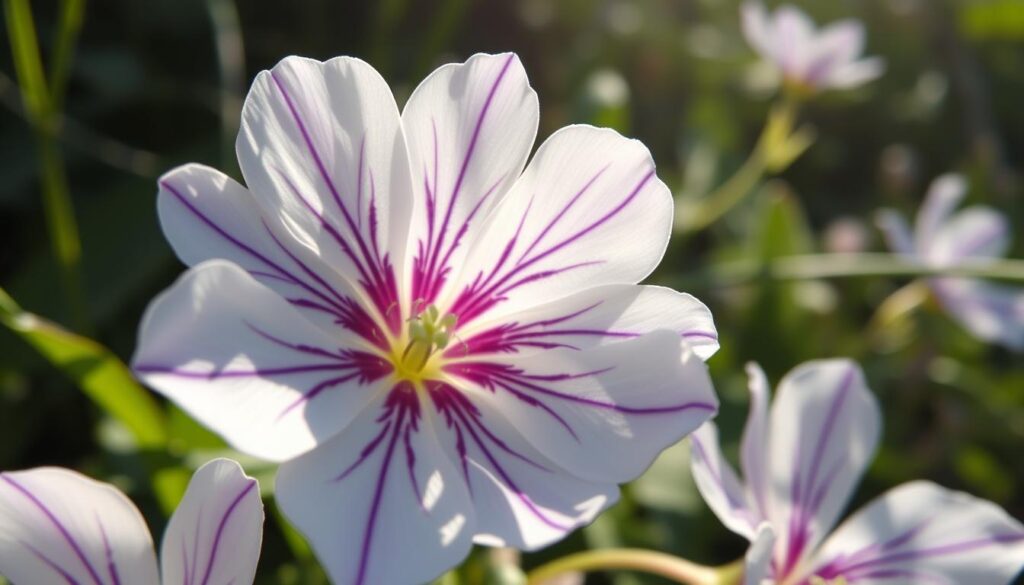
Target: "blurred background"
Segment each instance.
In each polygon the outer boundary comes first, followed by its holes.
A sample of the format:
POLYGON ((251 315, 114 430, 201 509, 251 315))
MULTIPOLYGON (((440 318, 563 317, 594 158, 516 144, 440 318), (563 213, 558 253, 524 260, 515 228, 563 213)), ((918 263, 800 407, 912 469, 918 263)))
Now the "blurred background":
MULTIPOLYGON (((155 211, 156 177, 178 164, 198 160, 240 178, 233 148, 242 100, 254 75, 287 55, 363 57, 385 75, 401 103, 435 66, 480 52, 515 51, 521 56, 541 104, 540 140, 567 123, 593 123, 638 138, 652 150, 662 179, 677 195, 677 235, 653 281, 692 293, 712 307, 723 348, 709 363, 723 404, 718 424, 733 456, 748 402, 742 365, 750 359, 762 363, 773 383, 802 360, 845 355, 861 361, 886 413, 883 444, 852 505, 860 504, 901 482, 922 477, 993 500, 1024 519, 1024 356, 973 339, 930 300, 903 311, 889 298, 913 278, 880 275, 776 281, 735 268, 791 254, 885 251, 873 217, 880 206, 914 214, 932 177, 952 170, 966 174, 971 184, 969 201, 994 206, 1009 216, 1017 235, 1011 256, 1024 257, 1024 29, 1024 0, 853 0, 796 2, 821 23, 852 16, 866 22, 869 52, 887 59, 886 75, 860 89, 819 95, 798 116, 817 136, 810 149, 784 172, 753 182, 741 203, 705 229, 686 231, 687 211, 741 168, 756 144, 778 88, 778 80, 756 58, 739 31, 738 2, 718 0, 409 1, 121 0, 20 2, 30 5, 43 65, 56 79, 42 105, 23 98, 15 65, 11 19, 23 17, 6 0, 0 59, 0 286, 25 309, 99 341, 125 361, 131 354, 142 309, 183 270, 160 232, 155 211), (76 218, 82 256, 77 276, 57 261, 45 201, 66 192, 76 218)), ((174 409, 168 412, 167 449, 144 449, 65 375, 86 376, 96 364, 85 358, 62 373, 8 328, 0 330, 0 470, 59 464, 120 485, 138 503, 157 535, 166 521, 160 502, 196 466, 225 447, 174 409)), ((710 565, 741 557, 746 543, 723 528, 701 501, 689 476, 687 445, 668 451, 644 477, 625 488, 625 499, 591 526, 546 551, 523 557, 527 567, 585 547, 630 546, 662 550, 710 565)), ((314 561, 270 508, 258 583, 324 583, 314 561)), ((662 582, 653 577, 592 575, 586 583, 624 585, 662 582)), ((487 558, 478 550, 463 571, 468 583, 478 583, 487 558)), ((243 458, 249 472, 269 480, 273 469, 243 458)), ((75 246, 64 241, 65 260, 75 246)))

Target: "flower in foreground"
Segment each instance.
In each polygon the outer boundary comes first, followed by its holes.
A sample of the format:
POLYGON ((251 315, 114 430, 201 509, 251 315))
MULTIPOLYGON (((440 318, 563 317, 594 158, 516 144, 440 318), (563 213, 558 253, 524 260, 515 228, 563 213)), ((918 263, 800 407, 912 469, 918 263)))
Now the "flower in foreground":
POLYGON ((787 87, 799 93, 810 93, 827 89, 849 89, 866 83, 880 76, 884 70, 884 61, 879 57, 862 58, 865 36, 863 23, 852 19, 836 22, 819 30, 806 14, 794 6, 784 5, 769 14, 762 3, 758 0, 745 2, 741 7, 741 26, 747 41, 760 56, 779 70, 787 87))
POLYGON ((0 473, 0 574, 18 585, 123 585, 190 584, 194 585, 251 584, 255 575, 262 539, 263 509, 257 482, 247 476, 236 462, 220 458, 204 465, 194 474, 183 499, 166 528, 162 544, 159 570, 150 533, 140 512, 124 494, 111 485, 98 482, 73 471, 59 468, 38 468, 27 471, 0 473))
POLYGON ((758 366, 748 365, 751 406, 741 444, 742 481, 722 455, 715 425, 708 422, 692 436, 692 470, 699 490, 724 525, 753 542, 746 559, 745 584, 811 585, 842 584, 892 585, 937 584, 1006 585, 1024 566, 1024 527, 994 504, 923 481, 908 482, 880 496, 833 529, 856 484, 872 458, 880 435, 880 412, 858 366, 847 359, 806 362, 784 378, 770 407, 768 382, 758 366))
POLYGON ((460 562, 474 543, 536 549, 556 541, 617 501, 618 485, 639 475, 660 451, 689 433, 716 411, 717 403, 702 359, 717 349, 717 335, 708 309, 689 295, 637 284, 659 263, 669 239, 673 202, 644 145, 607 130, 579 125, 561 129, 544 142, 523 171, 538 125, 538 101, 515 54, 483 55, 435 70, 413 93, 401 114, 386 84, 368 64, 349 57, 324 62, 291 57, 258 76, 246 101, 236 149, 248 189, 210 168, 189 164, 162 177, 157 201, 164 231, 181 259, 194 267, 149 307, 133 367, 143 379, 244 452, 280 462, 276 496, 283 511, 308 538, 336 583, 400 585, 427 581, 460 562))
MULTIPOLYGON (((1003 257, 1010 245, 1011 230, 1006 216, 984 205, 975 205, 954 213, 967 191, 967 185, 962 176, 950 174, 940 177, 933 182, 917 215, 913 233, 901 215, 892 210, 883 210, 877 218, 890 247, 912 261, 934 268, 948 268, 967 263, 977 264, 1003 257)), ((999 285, 971 278, 937 277, 927 280, 934 294, 943 307, 973 335, 985 341, 999 343, 1011 349, 1024 351, 1024 288, 999 285)))

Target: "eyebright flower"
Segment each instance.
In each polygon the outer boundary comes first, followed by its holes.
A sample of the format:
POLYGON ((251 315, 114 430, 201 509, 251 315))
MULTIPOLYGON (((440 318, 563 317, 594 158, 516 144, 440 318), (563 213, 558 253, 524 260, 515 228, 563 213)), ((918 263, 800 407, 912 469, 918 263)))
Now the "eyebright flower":
MULTIPOLYGON (((891 248, 911 260, 934 268, 947 268, 970 262, 977 264, 1004 256, 1010 244, 1010 226, 1004 215, 986 206, 976 205, 954 213, 967 191, 967 185, 962 176, 950 174, 935 179, 918 213, 913 234, 901 215, 891 210, 883 210, 879 215, 878 220, 891 248)), ((1024 288, 1001 285, 970 278, 939 277, 927 279, 931 289, 942 306, 974 336, 985 341, 999 343, 1011 349, 1024 351, 1024 288)))
POLYGON ((140 512, 125 495, 111 485, 93 480, 71 470, 44 467, 20 472, 0 473, 0 574, 18 585, 132 585, 181 584, 208 585, 232 583, 238 585, 253 583, 262 542, 263 509, 257 482, 247 476, 236 462, 221 458, 205 464, 194 475, 182 501, 168 523, 161 549, 161 566, 158 570, 152 537, 140 512))
POLYGON ((708 422, 692 436, 692 469, 699 491, 725 526, 753 542, 746 559, 745 585, 887 585, 940 584, 1007 585, 1024 565, 1024 527, 994 504, 923 481, 908 482, 885 493, 832 530, 878 445, 881 414, 857 364, 838 359, 807 362, 783 378, 769 412, 768 382, 760 368, 749 364, 751 405, 741 444, 742 481, 722 455, 715 425, 708 422))
POLYGON ((134 369, 144 380, 244 452, 281 462, 275 495, 284 512, 310 540, 335 583, 350 585, 423 583, 462 561, 473 543, 537 549, 561 538, 617 501, 617 484, 640 475, 659 451, 691 432, 718 408, 702 359, 718 348, 710 311, 693 297, 662 288, 635 285, 659 263, 669 239, 673 202, 645 146, 609 130, 577 125, 559 130, 541 145, 524 172, 538 124, 538 102, 516 55, 482 55, 436 70, 413 93, 401 114, 386 84, 368 64, 350 57, 321 62, 291 57, 258 76, 246 101, 236 149, 248 189, 210 168, 188 164, 162 177, 157 203, 165 233, 182 261, 194 266, 151 306, 142 324, 134 369))
POLYGON ((741 7, 741 23, 743 32, 749 44, 764 60, 778 68, 786 85, 799 93, 810 93, 827 89, 849 89, 866 83, 880 76, 884 70, 884 61, 878 57, 862 58, 865 36, 862 23, 852 19, 836 22, 818 31, 806 13, 791 5, 780 6, 771 16, 759 0, 745 2, 741 7))

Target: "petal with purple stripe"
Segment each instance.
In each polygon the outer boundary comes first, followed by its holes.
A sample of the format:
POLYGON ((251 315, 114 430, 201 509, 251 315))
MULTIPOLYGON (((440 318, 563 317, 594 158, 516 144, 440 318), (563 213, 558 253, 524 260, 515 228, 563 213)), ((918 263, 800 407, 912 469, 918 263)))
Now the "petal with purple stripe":
POLYGON ((771 493, 770 520, 778 535, 775 564, 778 574, 787 574, 806 557, 834 525, 875 451, 880 433, 880 413, 877 403, 865 384, 863 374, 858 365, 850 360, 836 359, 807 362, 795 369, 780 382, 770 415, 771 431, 768 444, 771 493))
POLYGON ((161 549, 162 583, 187 585, 250 584, 254 581, 262 540, 264 513, 257 481, 247 476, 237 462, 226 459, 216 459, 202 466, 196 471, 180 504, 171 518, 164 535, 161 549))
POLYGON ((932 280, 933 289, 942 304, 950 314, 975 336, 984 340, 997 343, 1018 351, 1024 350, 1024 288, 993 283, 972 279, 941 278, 932 280))
POLYGON ((586 126, 571 126, 558 131, 542 144, 528 167, 500 205, 492 212, 471 247, 472 251, 462 269, 461 285, 449 309, 465 324, 485 314, 492 319, 596 286, 610 284, 634 284, 648 275, 663 257, 671 230, 672 200, 668 189, 657 177, 649 151, 639 142, 625 138, 613 131, 586 126))
POLYGON ((755 540, 755 531, 763 519, 734 470, 722 453, 719 441, 717 426, 711 422, 707 422, 691 435, 691 470, 696 485, 704 500, 726 527, 751 541, 755 540))
POLYGON ((431 399, 446 429, 447 446, 450 458, 458 462, 464 474, 475 509, 487 511, 477 517, 475 542, 491 546, 510 546, 522 550, 535 550, 559 540, 571 531, 590 522, 602 511, 618 500, 618 488, 613 484, 596 484, 576 478, 545 457, 524 439, 521 433, 490 404, 489 397, 472 390, 467 391, 442 383, 428 384, 431 399))
POLYGON ((564 348, 525 355, 489 356, 484 360, 466 359, 446 366, 447 373, 491 396, 487 397, 539 452, 575 476, 598 483, 621 483, 635 478, 648 467, 661 450, 674 443, 709 419, 717 410, 717 402, 705 365, 675 332, 659 330, 634 339, 582 351, 564 348))
POLYGON ((451 357, 492 353, 529 353, 558 348, 582 350, 636 338, 657 329, 675 330, 703 360, 709 357, 718 349, 718 335, 710 312, 705 305, 693 297, 664 287, 629 285, 607 285, 596 287, 495 320, 484 319, 459 331, 462 343, 455 342, 446 354, 451 357))
POLYGON ((242 124, 236 145, 240 166, 253 195, 275 212, 267 221, 276 224, 341 274, 350 275, 381 317, 390 315, 389 324, 396 329, 401 324, 397 312, 388 310, 398 300, 399 272, 394 268, 403 261, 411 207, 411 178, 398 109, 386 83, 374 69, 359 59, 340 57, 324 62, 290 56, 257 77, 243 107, 242 124))
POLYGON ((422 406, 419 392, 404 383, 383 394, 366 415, 361 417, 333 440, 310 453, 283 464, 278 475, 276 493, 281 510, 308 537, 334 583, 341 585, 413 585, 430 581, 463 559, 471 547, 476 517, 462 472, 452 464, 435 434, 435 415, 433 409, 422 406))
POLYGON ((413 222, 409 241, 412 280, 410 298, 430 305, 452 284, 456 268, 462 265, 469 244, 480 229, 481 222, 519 176, 534 142, 538 123, 538 102, 517 55, 507 53, 496 55, 476 54, 464 63, 442 66, 425 79, 413 93, 402 114, 402 123, 408 145, 414 192, 413 222))
POLYGON ((804 579, 816 574, 826 580, 845 578, 847 582, 868 585, 960 584, 983 585, 1008 585, 1024 566, 1024 526, 996 505, 963 493, 948 490, 929 482, 918 481, 902 485, 884 494, 850 517, 822 545, 804 579))
POLYGON ((210 261, 192 269, 150 306, 141 325, 133 369, 140 378, 226 438, 236 448, 270 460, 284 460, 311 449, 343 429, 367 405, 393 366, 366 348, 362 340, 338 328, 332 337, 303 319, 298 310, 235 265, 221 261, 210 261))
POLYGON ((0 474, 0 574, 17 584, 63 585, 158 585, 157 565, 150 533, 138 509, 117 489, 68 470, 53 468, 38 468, 32 470, 0 474))

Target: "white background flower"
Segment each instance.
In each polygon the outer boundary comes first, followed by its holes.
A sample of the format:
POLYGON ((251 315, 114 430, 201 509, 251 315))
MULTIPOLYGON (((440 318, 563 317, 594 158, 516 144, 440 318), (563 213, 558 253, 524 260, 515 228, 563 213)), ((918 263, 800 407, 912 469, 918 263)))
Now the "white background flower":
POLYGON ((1005 585, 1024 567, 1024 526, 991 503, 920 480, 896 487, 862 508, 833 530, 853 490, 874 454, 880 434, 880 412, 859 367, 849 360, 808 361, 783 378, 770 408, 768 382, 758 366, 748 365, 751 406, 741 444, 742 481, 722 455, 714 423, 707 423, 692 436, 692 470, 700 493, 727 527, 753 542, 747 557, 746 584, 802 585, 813 583, 812 576, 831 582, 886 585, 942 584, 1005 585))
POLYGON ((151 306, 142 324, 134 368, 144 380, 245 452, 282 462, 276 493, 283 510, 309 538, 335 583, 422 583, 460 562, 474 542, 533 549, 552 543, 617 501, 617 483, 637 477, 660 451, 698 426, 718 408, 702 359, 718 348, 710 312, 691 296, 656 287, 635 285, 661 261, 671 231, 672 201, 644 145, 609 131, 581 125, 561 129, 544 142, 524 171, 538 125, 538 102, 516 55, 482 55, 436 70, 413 93, 401 114, 384 80, 366 63, 349 57, 320 62, 292 57, 258 76, 246 101, 236 149, 248 189, 210 168, 192 164, 172 171, 160 180, 159 207, 162 225, 177 254, 193 268, 151 306))
POLYGON ((219 458, 204 465, 194 474, 183 499, 166 528, 161 549, 160 578, 152 538, 139 511, 125 495, 111 485, 98 482, 72 471, 59 468, 42 468, 0 474, 0 574, 19 585, 65 585, 72 583, 99 585, 136 585, 177 584, 210 585, 231 583, 242 585, 253 583, 262 540, 263 510, 257 483, 234 461, 219 458))
MULTIPOLYGON (((979 264, 1004 256, 1010 245, 1011 231, 1006 217, 994 209, 981 205, 975 205, 953 213, 967 193, 967 184, 962 176, 950 174, 938 178, 933 182, 917 215, 913 233, 902 217, 896 211, 884 210, 879 214, 879 224, 887 238, 890 248, 916 262, 935 268, 948 268, 967 263, 979 264)), ((1024 351, 1024 288, 991 283, 977 279, 941 277, 929 279, 929 284, 943 307, 973 335, 985 341, 998 343, 1015 350, 1024 351)))
POLYGON ((801 90, 847 89, 864 84, 880 76, 884 70, 884 61, 879 57, 862 58, 865 39, 864 27, 859 21, 850 19, 833 23, 819 30, 806 14, 792 5, 783 5, 770 14, 759 0, 745 2, 741 7, 742 30, 749 44, 763 59, 778 68, 786 83, 801 90))

